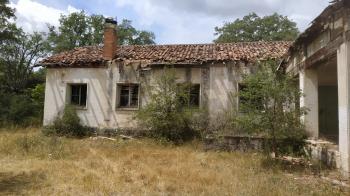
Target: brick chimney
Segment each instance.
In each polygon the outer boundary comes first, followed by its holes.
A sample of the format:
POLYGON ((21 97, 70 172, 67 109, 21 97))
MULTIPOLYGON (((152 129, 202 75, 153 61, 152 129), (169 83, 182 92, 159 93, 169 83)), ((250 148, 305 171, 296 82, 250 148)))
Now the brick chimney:
POLYGON ((112 60, 114 57, 116 52, 117 42, 117 22, 112 18, 107 18, 105 19, 104 32, 104 37, 103 56, 104 60, 112 60))

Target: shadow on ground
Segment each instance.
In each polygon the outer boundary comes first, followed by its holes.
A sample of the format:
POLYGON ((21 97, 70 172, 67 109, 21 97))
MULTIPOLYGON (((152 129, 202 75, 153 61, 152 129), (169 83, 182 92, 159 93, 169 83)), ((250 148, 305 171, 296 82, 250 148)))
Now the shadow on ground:
POLYGON ((42 184, 46 177, 42 172, 34 171, 32 172, 28 172, 16 173, 18 174, 11 172, 0 172, 0 195, 15 194, 19 194, 23 193, 30 188, 31 189, 35 188, 39 188, 42 184))

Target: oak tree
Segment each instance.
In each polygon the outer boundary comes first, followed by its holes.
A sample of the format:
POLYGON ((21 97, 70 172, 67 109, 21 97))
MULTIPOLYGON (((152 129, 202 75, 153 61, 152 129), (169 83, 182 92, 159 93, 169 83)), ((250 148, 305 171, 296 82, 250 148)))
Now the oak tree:
POLYGON ((280 15, 276 13, 268 16, 260 17, 255 13, 251 13, 245 16, 241 19, 237 19, 233 22, 229 22, 225 23, 222 27, 215 27, 215 34, 217 37, 214 41, 215 43, 238 42, 263 41, 282 41, 280 40, 288 41, 292 41, 298 36, 299 32, 295 22, 291 21, 288 17, 280 15))

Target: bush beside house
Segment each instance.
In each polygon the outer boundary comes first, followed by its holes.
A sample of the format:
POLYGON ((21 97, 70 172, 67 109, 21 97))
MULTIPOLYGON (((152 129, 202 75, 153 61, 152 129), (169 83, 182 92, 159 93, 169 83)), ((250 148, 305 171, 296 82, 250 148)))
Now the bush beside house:
POLYGON ((204 113, 200 108, 191 108, 189 93, 188 89, 191 88, 191 84, 177 84, 174 70, 165 67, 163 74, 158 78, 156 80, 154 85, 148 85, 147 90, 149 97, 148 103, 140 109, 136 116, 139 121, 141 126, 147 130, 147 135, 153 138, 179 143, 193 138, 199 134, 200 124, 198 120, 204 118, 200 116, 204 113))

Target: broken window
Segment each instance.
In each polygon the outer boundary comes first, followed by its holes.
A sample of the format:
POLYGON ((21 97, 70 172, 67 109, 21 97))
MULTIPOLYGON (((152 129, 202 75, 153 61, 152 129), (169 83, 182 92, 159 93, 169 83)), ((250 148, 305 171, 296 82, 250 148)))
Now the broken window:
POLYGON ((119 100, 118 107, 123 108, 138 108, 139 104, 139 85, 137 84, 120 84, 119 86, 118 84, 119 100))
POLYGON ((70 100, 70 104, 77 106, 84 107, 86 107, 87 93, 87 84, 72 84, 70 85, 71 93, 70 100))
POLYGON ((193 84, 195 85, 191 85, 189 92, 190 96, 189 97, 189 106, 192 107, 199 107, 200 103, 200 85, 198 84, 193 84))
POLYGON ((185 95, 179 97, 181 104, 188 107, 199 107, 200 105, 200 84, 179 84, 180 89, 182 87, 183 87, 185 91, 185 95))

